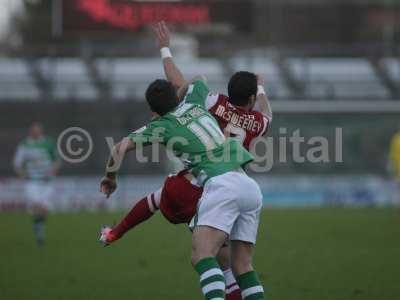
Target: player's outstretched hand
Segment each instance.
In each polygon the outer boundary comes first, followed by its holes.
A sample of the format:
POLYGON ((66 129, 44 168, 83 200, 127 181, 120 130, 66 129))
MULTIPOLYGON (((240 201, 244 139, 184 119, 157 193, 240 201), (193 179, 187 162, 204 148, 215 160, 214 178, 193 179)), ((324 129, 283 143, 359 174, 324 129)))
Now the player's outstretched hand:
POLYGON ((100 187, 100 192, 106 195, 107 198, 109 198, 112 193, 117 189, 117 186, 116 179, 111 178, 107 177, 105 177, 101 180, 100 187))
POLYGON ((111 228, 107 226, 103 226, 101 229, 100 235, 100 239, 99 240, 104 247, 109 245, 117 240, 118 240, 118 238, 113 232, 111 228))
POLYGON ((154 26, 154 30, 156 35, 158 45, 160 49, 165 47, 169 47, 170 43, 170 32, 165 22, 163 21, 161 21, 154 26))

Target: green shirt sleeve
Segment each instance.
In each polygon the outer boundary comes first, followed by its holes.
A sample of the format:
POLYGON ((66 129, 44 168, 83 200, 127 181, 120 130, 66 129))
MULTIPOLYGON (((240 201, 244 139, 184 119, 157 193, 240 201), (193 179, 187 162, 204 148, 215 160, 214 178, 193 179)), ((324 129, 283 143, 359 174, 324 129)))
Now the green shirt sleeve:
POLYGON ((209 94, 209 89, 205 82, 201 80, 196 80, 198 81, 194 81, 191 85, 189 85, 187 93, 185 97, 185 102, 187 103, 191 103, 199 105, 203 107, 205 107, 205 103, 207 98, 209 94))
POLYGON ((156 120, 151 122, 147 125, 135 131, 128 135, 128 139, 129 138, 136 144, 140 144, 146 146, 155 143, 165 144, 165 138, 167 130, 166 123, 161 120, 156 120))
POLYGON ((53 162, 59 159, 57 146, 54 140, 51 138, 46 137, 42 145, 46 150, 52 162, 53 162))

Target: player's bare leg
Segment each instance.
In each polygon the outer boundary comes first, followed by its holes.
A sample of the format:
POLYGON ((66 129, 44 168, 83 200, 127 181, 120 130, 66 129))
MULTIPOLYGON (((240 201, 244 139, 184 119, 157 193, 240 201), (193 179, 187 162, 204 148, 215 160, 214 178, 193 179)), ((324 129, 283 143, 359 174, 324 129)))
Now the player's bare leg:
POLYGON ((256 273, 253 268, 252 261, 253 251, 254 245, 250 243, 239 241, 231 241, 231 252, 232 268, 235 275, 237 281, 242 292, 242 296, 243 300, 260 300, 265 299, 264 295, 264 291, 262 286, 256 273))
POLYGON ((231 268, 230 251, 229 243, 227 241, 221 248, 217 256, 217 260, 224 274, 226 286, 225 294, 226 300, 241 300, 241 292, 239 287, 237 283, 231 268))
POLYGON ((222 270, 226 270, 231 268, 230 253, 230 248, 228 243, 226 241, 220 249, 217 255, 217 259, 220 266, 222 270))
POLYGON ((216 256, 227 238, 227 234, 225 232, 206 226, 196 226, 193 232, 192 241, 192 264, 199 275, 202 291, 206 300, 215 299, 221 300, 224 299, 225 291, 225 280, 224 275, 216 259, 216 256))

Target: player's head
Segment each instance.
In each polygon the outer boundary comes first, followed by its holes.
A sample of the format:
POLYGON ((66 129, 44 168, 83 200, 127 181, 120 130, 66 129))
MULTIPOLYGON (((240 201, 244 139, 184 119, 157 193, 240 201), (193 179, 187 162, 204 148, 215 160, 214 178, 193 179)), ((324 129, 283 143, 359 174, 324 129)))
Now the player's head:
POLYGON ((42 125, 38 122, 33 122, 30 127, 29 130, 29 136, 34 139, 36 139, 42 136, 43 134, 43 129, 42 125))
POLYGON ((233 104, 239 106, 253 106, 256 99, 257 91, 257 77, 254 73, 243 71, 241 71, 234 74, 231 78, 228 85, 228 89, 229 101, 233 104))
POLYGON ((161 116, 173 110, 179 103, 179 102, 176 90, 172 84, 169 81, 161 79, 157 79, 148 86, 146 93, 146 99, 152 111, 156 113, 161 116))

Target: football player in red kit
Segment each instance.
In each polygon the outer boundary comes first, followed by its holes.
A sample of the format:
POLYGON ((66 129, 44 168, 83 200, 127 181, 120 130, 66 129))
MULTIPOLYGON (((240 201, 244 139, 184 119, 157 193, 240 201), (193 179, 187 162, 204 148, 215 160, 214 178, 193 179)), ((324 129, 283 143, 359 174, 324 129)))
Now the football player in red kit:
MULTIPOLYGON (((229 97, 221 94, 209 94, 206 101, 206 106, 216 119, 226 136, 238 139, 243 144, 245 148, 249 149, 252 141, 266 133, 272 120, 272 114, 261 77, 249 72, 237 72, 231 78, 228 85, 228 91, 229 97), (256 103, 258 108, 254 109, 256 103)), ((188 170, 183 170, 179 174, 170 176, 166 180, 163 187, 158 191, 140 200, 120 223, 113 228, 102 228, 101 242, 107 245, 119 239, 128 231, 151 217, 159 209, 164 217, 174 224, 189 224, 196 213, 198 201, 201 197, 203 190, 188 170)), ((165 72, 167 78, 179 91, 187 85, 183 75, 174 63, 169 48, 169 32, 164 22, 160 22, 155 29, 159 44, 165 72)), ((226 299, 231 300, 241 299, 240 290, 230 268, 229 247, 222 247, 218 258, 226 280, 226 299)), ((186 95, 186 89, 182 92, 186 95)))

